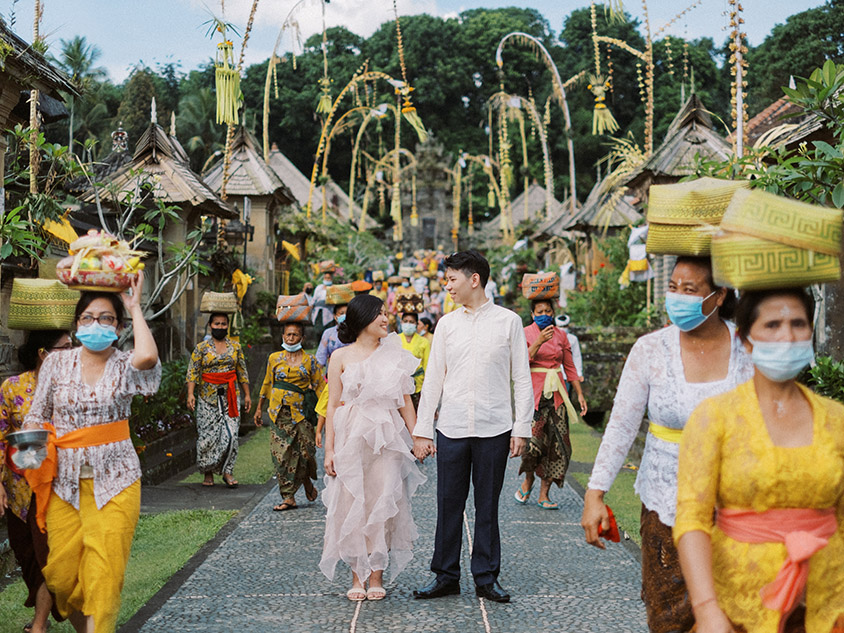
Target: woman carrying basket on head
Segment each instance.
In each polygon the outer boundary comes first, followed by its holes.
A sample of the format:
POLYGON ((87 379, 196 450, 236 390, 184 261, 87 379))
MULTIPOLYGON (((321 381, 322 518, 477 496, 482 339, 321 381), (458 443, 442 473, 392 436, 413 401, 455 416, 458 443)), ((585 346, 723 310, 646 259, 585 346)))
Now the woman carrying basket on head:
POLYGON ((210 315, 209 324, 212 338, 199 343, 192 352, 187 374, 187 406, 191 411, 195 411, 198 435, 197 442, 197 467, 204 475, 203 486, 209 487, 214 485, 213 476, 215 472, 221 475, 228 489, 236 487, 237 483, 232 474, 238 451, 238 434, 240 423, 240 413, 238 405, 238 383, 243 391, 243 405, 247 413, 251 408, 251 399, 245 358, 240 344, 228 337, 229 314, 221 312, 215 312, 210 315), (195 390, 199 384, 198 398, 195 390))

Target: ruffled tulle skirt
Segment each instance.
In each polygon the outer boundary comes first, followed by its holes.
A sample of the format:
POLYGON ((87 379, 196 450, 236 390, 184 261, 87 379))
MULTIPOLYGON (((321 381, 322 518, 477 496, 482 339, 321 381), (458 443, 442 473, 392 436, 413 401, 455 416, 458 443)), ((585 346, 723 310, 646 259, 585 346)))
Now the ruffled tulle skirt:
POLYGON ((332 581, 338 561, 344 561, 362 581, 366 581, 373 570, 389 570, 391 581, 404 569, 412 558, 412 548, 418 534, 411 512, 411 497, 426 478, 419 469, 411 452, 411 439, 394 402, 383 401, 342 406, 337 409, 334 419, 336 452, 334 459, 335 477, 325 475, 325 491, 322 498, 327 510, 323 553, 319 568, 332 581))

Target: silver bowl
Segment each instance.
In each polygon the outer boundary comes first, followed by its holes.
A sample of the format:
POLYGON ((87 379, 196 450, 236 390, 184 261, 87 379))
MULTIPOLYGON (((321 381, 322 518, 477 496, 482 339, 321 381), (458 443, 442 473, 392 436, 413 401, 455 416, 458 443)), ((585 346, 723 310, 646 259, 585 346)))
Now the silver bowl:
POLYGON ((49 433, 46 429, 28 429, 14 432, 6 435, 6 440, 10 446, 22 451, 32 448, 38 449, 46 446, 49 433))
POLYGON ((36 469, 40 467, 47 454, 47 440, 49 431, 42 429, 16 431, 7 435, 6 439, 10 447, 9 456, 14 466, 21 470, 30 469, 36 469))

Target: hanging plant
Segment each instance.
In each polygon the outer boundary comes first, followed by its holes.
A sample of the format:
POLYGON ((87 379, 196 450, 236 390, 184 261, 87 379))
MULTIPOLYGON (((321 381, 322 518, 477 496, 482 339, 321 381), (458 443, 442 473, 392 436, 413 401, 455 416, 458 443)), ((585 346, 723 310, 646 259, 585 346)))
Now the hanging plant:
POLYGON ((604 79, 602 75, 590 75, 590 83, 587 88, 593 93, 595 100, 593 114, 593 122, 592 131, 593 135, 598 134, 612 133, 618 130, 619 126, 611 112, 607 107, 605 103, 606 97, 606 92, 609 88, 609 82, 604 79))
POLYGON ((225 40, 217 45, 217 53, 215 61, 216 101, 217 108, 216 121, 219 124, 231 124, 236 125, 239 121, 238 112, 242 95, 240 88, 240 76, 235 67, 233 59, 233 41, 225 40))

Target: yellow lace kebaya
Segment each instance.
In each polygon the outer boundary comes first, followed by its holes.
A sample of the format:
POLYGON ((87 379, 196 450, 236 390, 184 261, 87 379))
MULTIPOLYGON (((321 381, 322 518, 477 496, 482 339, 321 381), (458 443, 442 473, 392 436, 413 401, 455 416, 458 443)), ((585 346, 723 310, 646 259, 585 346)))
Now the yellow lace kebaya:
POLYGON ((694 411, 685 428, 680 448, 677 516, 673 533, 676 542, 687 532, 701 531, 711 535, 713 572, 718 604, 732 622, 753 633, 777 633, 780 613, 763 606, 760 593, 762 587, 774 580, 787 554, 783 543, 750 544, 731 539, 713 524, 713 510, 717 508, 751 509, 757 512, 784 508, 835 509, 839 527, 826 546, 810 558, 810 568, 806 591, 806 633, 830 633, 837 618, 844 615, 844 406, 800 387, 811 406, 814 421, 812 444, 801 447, 779 447, 772 442, 760 409, 754 384, 751 380, 726 393, 706 400, 694 411))

